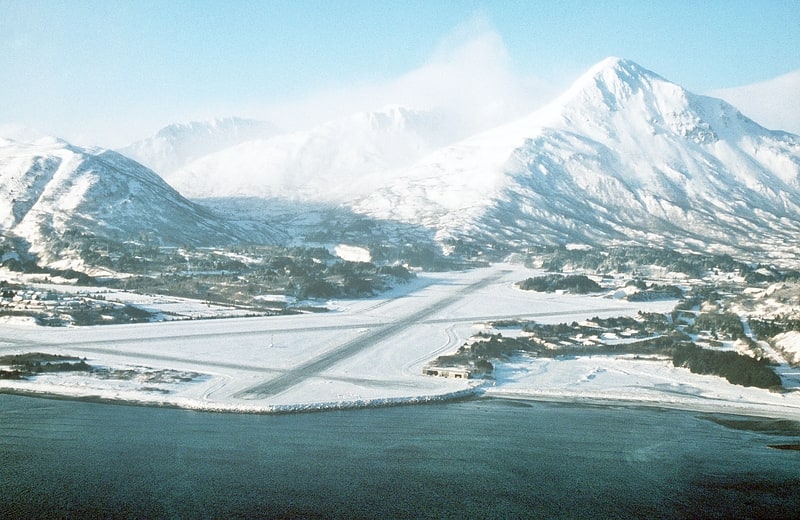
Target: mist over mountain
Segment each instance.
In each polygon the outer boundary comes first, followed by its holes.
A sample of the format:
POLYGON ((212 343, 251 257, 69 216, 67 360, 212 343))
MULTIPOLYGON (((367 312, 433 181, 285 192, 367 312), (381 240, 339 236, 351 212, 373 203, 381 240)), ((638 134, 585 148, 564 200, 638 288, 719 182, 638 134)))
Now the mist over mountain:
POLYGON ((350 200, 383 186, 391 175, 389 171, 408 166, 427 153, 464 136, 458 119, 448 112, 417 110, 399 106, 392 106, 371 112, 363 112, 319 125, 307 130, 248 141, 204 156, 163 177, 184 195, 194 198, 243 197, 279 197, 317 202, 340 202, 350 200))
POLYGON ((182 197, 151 170, 120 154, 109 150, 81 148, 55 138, 43 138, 28 144, 0 138, 0 229, 5 247, 13 241, 16 254, 35 254, 41 264, 75 267, 81 265, 81 251, 76 249, 76 244, 86 245, 87 240, 99 240, 115 242, 147 241, 155 245, 220 245, 249 240, 263 242, 273 240, 269 228, 249 227, 223 219, 209 210, 182 197))
POLYGON ((275 134, 279 131, 273 124, 259 120, 232 117, 203 121, 197 121, 186 123, 177 123, 164 127, 151 137, 138 141, 118 150, 122 154, 137 161, 162 175, 167 175, 200 157, 231 146, 250 140, 267 137, 275 134))

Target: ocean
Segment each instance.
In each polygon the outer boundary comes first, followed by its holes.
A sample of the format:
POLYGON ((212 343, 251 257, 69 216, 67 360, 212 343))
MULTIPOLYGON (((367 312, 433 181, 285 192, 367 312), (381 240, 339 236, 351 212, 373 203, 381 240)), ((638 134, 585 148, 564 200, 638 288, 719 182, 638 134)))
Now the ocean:
POLYGON ((0 395, 0 518, 796 518, 800 507, 800 451, 774 449, 769 446, 800 443, 800 422, 620 406, 591 406, 498 399, 482 399, 438 404, 281 415, 238 415, 0 395))

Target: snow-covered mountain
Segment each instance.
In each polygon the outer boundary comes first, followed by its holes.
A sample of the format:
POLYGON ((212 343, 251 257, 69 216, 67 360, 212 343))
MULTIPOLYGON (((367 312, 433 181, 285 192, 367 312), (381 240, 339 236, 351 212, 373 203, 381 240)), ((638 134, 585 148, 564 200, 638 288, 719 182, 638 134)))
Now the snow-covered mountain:
POLYGON ((36 254, 42 263, 54 265, 63 260, 66 266, 81 262, 71 243, 76 237, 87 236, 118 242, 137 240, 147 237, 161 244, 186 245, 224 244, 239 240, 268 241, 270 232, 260 229, 245 229, 238 223, 227 222, 201 206, 186 200, 152 171, 116 152, 105 150, 84 149, 55 138, 44 138, 28 144, 0 138, 0 237, 28 244, 29 252, 36 254))
POLYGON ((122 154, 139 162, 163 176, 167 176, 195 159, 250 140, 268 137, 277 133, 277 128, 269 122, 233 117, 174 124, 164 127, 151 137, 138 141, 118 150, 122 154))
MULTIPOLYGON (((195 153, 203 155, 163 177, 185 196, 216 199, 215 208, 259 221, 269 220, 265 201, 254 197, 279 199, 281 209, 301 216, 309 208, 337 202, 341 210, 388 221, 406 234, 411 230, 443 240, 450 238, 515 245, 579 243, 593 245, 635 243, 709 252, 728 252, 777 261, 800 261, 800 136, 765 129, 722 100, 694 94, 630 61, 611 57, 594 66, 556 101, 514 122, 456 142, 463 128, 451 114, 395 106, 326 123, 307 131, 247 140, 224 149, 225 138, 208 137, 213 143, 186 153, 163 151, 183 160, 195 153), (224 197, 249 197, 246 205, 226 207, 224 197)), ((5 235, 25 239, 42 258, 53 261, 59 238, 71 232, 123 240, 149 233, 166 243, 223 243, 241 239, 253 242, 271 241, 273 236, 264 224, 236 224, 184 199, 153 172, 116 152, 82 149, 52 138, 26 144, 0 139, 0 227, 5 235)), ((175 125, 174 135, 205 135, 203 131, 175 125)), ((277 224, 290 236, 295 218, 290 215, 277 224)), ((163 143, 196 142, 187 137, 169 141, 165 132, 163 143)))
POLYGON ((323 124, 308 130, 249 141, 202 157, 171 174, 164 174, 164 178, 184 195, 193 198, 232 197, 281 197, 319 202, 342 201, 353 199, 385 185, 390 171, 407 166, 430 151, 463 137, 461 127, 453 116, 441 111, 424 111, 392 106, 377 111, 359 113, 323 124))
POLYGON ((800 239, 800 136, 764 129, 722 100, 696 95, 632 62, 612 57, 594 66, 555 102, 517 121, 434 152, 404 171, 398 180, 354 205, 361 213, 435 228, 440 239, 453 236, 517 243, 578 243, 599 244, 633 242, 691 249, 797 256, 800 239))

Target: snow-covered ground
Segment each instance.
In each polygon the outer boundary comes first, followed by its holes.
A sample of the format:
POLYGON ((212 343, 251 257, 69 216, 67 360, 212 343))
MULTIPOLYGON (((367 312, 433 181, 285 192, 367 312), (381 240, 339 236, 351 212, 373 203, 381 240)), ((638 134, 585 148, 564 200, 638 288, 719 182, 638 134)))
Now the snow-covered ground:
POLYGON ((775 393, 762 389, 728 384, 722 377, 693 374, 687 369, 674 367, 670 359, 636 359, 632 356, 598 356, 555 358, 535 358, 520 356, 512 361, 496 367, 496 385, 485 390, 486 395, 511 398, 592 403, 621 403, 748 415, 754 415, 800 419, 800 392, 775 393))
MULTIPOLYGON (((248 309, 181 297, 152 294, 143 294, 116 289, 70 285, 71 280, 62 280, 66 283, 46 283, 41 281, 41 276, 26 276, 0 269, 0 279, 25 284, 33 292, 57 295, 55 300, 61 303, 70 299, 82 299, 88 302, 132 305, 154 314, 155 319, 159 321, 241 317, 252 316, 256 311, 248 309)), ((32 317, 18 318, 0 317, 0 323, 4 324, 9 321, 33 321, 32 317)), ((262 298, 268 301, 281 301, 286 299, 280 296, 262 298)))
POLYGON ((114 369, 109 377, 77 373, 43 374, 27 380, 0 380, 0 390, 144 403, 207 410, 250 412, 276 412, 431 401, 481 393, 499 397, 568 400, 609 400, 768 415, 800 416, 800 392, 780 394, 730 385, 720 377, 692 375, 688 370, 675 368, 667 361, 596 356, 572 359, 519 358, 497 366, 495 382, 448 379, 421 375, 423 366, 439 355, 453 351, 488 320, 522 318, 544 323, 570 322, 596 316, 634 315, 640 310, 663 312, 673 309, 674 301, 632 302, 605 297, 538 293, 516 289, 514 283, 537 273, 515 265, 503 264, 464 272, 420 274, 417 279, 379 297, 363 300, 329 302, 330 313, 260 318, 237 318, 94 327, 47 328, 18 323, 5 323, 0 330, 0 355, 28 352, 42 352, 86 357, 89 364, 114 369))

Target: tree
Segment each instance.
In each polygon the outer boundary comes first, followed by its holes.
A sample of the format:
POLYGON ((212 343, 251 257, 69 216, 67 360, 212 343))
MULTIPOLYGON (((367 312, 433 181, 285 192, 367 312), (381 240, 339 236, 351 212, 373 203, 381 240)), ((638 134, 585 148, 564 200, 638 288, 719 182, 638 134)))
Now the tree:
POLYGON ((492 373, 494 369, 492 363, 485 359, 480 359, 475 362, 475 367, 477 371, 484 373, 492 373))

